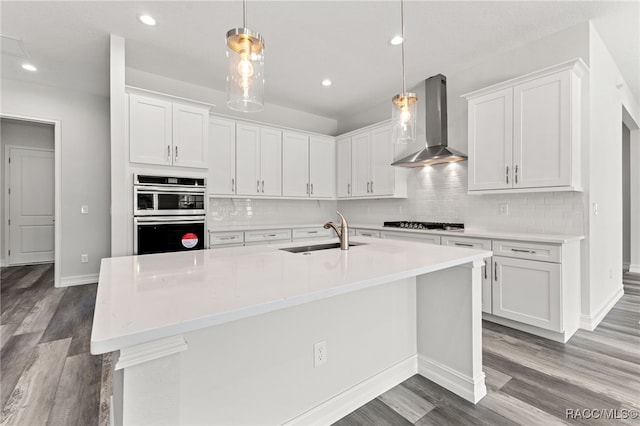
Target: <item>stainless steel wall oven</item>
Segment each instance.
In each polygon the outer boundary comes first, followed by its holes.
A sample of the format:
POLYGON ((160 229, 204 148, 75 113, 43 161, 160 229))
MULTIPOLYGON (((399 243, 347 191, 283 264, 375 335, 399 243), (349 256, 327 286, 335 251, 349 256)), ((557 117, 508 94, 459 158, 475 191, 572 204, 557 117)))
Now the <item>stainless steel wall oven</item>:
POLYGON ((203 249, 205 240, 206 202, 206 187, 204 178, 187 178, 163 176, 152 176, 135 174, 134 182, 134 253, 139 255, 144 254, 203 249))

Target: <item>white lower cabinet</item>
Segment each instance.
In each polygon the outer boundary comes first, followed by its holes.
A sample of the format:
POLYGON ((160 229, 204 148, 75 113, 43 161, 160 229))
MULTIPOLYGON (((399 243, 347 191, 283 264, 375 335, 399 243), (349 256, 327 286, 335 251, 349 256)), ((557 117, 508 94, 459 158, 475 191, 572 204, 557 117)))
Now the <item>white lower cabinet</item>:
POLYGON ((355 236, 363 236, 367 237, 380 238, 380 231, 376 230, 364 229, 355 229, 355 236))
POLYGON ((331 229, 326 229, 321 226, 316 227, 302 228, 296 228, 292 230, 292 239, 297 242, 304 241, 311 241, 315 239, 322 238, 331 238, 335 236, 335 232, 331 229))
MULTIPOLYGON (((492 250, 492 240, 475 238, 443 236, 441 244, 444 245, 456 247, 484 250, 492 250)), ((492 313, 492 265, 491 258, 489 258, 484 260, 484 266, 482 272, 482 311, 488 313, 492 313)))
POLYGON ((413 241, 430 244, 439 245, 441 244, 441 237, 438 235, 427 234, 411 233, 403 232, 381 231, 380 236, 381 238, 402 240, 413 241))
POLYGON ((228 232, 209 232, 209 248, 224 248, 242 246, 244 245, 244 232, 240 231, 232 231, 228 232))
POLYGON ((527 260, 498 256, 494 256, 493 315, 499 316, 549 330, 559 332, 564 331, 561 316, 561 264, 527 260))
POLYGON ((291 229, 274 229, 271 230, 245 231, 244 236, 245 246, 256 245, 264 245, 273 243, 277 243, 291 241, 292 234, 291 229))

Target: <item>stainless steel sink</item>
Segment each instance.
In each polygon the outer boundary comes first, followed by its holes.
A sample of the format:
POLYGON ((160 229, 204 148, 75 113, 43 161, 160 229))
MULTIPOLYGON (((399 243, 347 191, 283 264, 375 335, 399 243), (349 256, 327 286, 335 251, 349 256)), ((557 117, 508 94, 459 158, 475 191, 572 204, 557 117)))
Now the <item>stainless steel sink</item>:
MULTIPOLYGON (((336 243, 332 243, 313 245, 292 247, 286 248, 282 248, 279 250, 287 251, 291 253, 306 253, 314 251, 340 248, 340 242, 336 243)), ((355 246, 361 245, 365 245, 367 243, 358 243, 352 242, 348 244, 350 247, 355 246)))

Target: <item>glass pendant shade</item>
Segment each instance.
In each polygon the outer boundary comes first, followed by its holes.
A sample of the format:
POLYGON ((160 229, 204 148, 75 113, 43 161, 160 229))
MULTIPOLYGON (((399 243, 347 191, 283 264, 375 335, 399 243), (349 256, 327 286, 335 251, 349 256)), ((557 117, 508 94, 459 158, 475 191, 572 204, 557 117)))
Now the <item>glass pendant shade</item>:
POLYGON ((392 140, 397 144, 404 144, 412 142, 416 140, 416 127, 417 105, 417 97, 415 93, 408 93, 404 92, 395 96, 392 100, 392 140))
POLYGON ((227 32, 227 52, 229 64, 227 79, 227 106, 233 110, 245 112, 253 112, 262 111, 264 104, 264 40, 260 34, 246 28, 235 28, 227 32))

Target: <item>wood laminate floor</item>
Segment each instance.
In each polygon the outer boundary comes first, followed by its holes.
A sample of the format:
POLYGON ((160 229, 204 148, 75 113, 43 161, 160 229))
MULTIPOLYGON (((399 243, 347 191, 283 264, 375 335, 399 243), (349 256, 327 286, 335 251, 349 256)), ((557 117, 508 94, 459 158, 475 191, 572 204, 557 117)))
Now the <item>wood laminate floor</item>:
MULTIPOLYGON (((631 410, 640 411, 640 274, 625 274, 625 294, 593 333, 581 330, 565 345, 487 322, 483 323, 483 359, 488 395, 475 406, 435 384, 417 375, 397 386, 335 423, 336 426, 367 425, 475 425, 638 424, 637 420, 567 419, 566 409, 616 409, 615 414, 623 415, 631 410)), ((108 394, 100 391, 109 377, 111 357, 90 356, 89 341, 97 285, 89 285, 57 289, 53 287, 53 268, 51 264, 1 268, 0 375, 1 425, 108 425, 108 394)))

